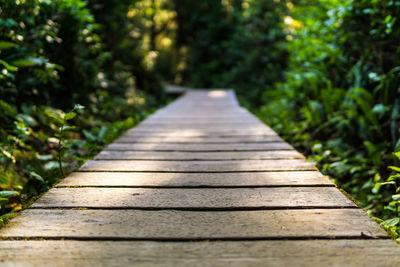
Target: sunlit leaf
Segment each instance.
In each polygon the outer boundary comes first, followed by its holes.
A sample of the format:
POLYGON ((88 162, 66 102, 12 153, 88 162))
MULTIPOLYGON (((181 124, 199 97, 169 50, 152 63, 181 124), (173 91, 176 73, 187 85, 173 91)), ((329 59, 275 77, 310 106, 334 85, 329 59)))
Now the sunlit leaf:
POLYGON ((12 71, 13 72, 18 70, 18 68, 17 67, 10 64, 3 60, 0 60, 0 64, 4 66, 8 71, 12 71))
POLYGON ((11 42, 4 41, 0 41, 0 50, 3 50, 11 48, 16 46, 16 44, 11 42))
POLYGON ((47 161, 52 159, 53 157, 53 155, 52 154, 48 154, 46 155, 39 155, 36 157, 40 160, 47 161))
POLYGON ((396 195, 392 195, 392 199, 396 200, 400 199, 400 194, 394 194, 396 195))
POLYGON ((74 106, 74 110, 81 110, 85 108, 83 105, 77 104, 74 106))
POLYGON ((18 193, 15 191, 0 191, 0 197, 5 197, 15 195, 18 193))
POLYGON ((60 127, 61 132, 62 131, 66 131, 75 130, 76 128, 76 126, 64 126, 60 127))
POLYGON ((69 120, 73 119, 76 115, 76 113, 74 112, 70 112, 66 114, 65 115, 64 119, 67 120, 69 120))
POLYGON ((392 227, 396 226, 400 221, 400 219, 398 216, 397 218, 393 218, 388 220, 385 220, 385 221, 380 224, 382 225, 392 227))
POLYGON ((389 168, 395 171, 400 172, 400 167, 394 166, 389 166, 389 168))
POLYGON ((16 60, 11 62, 11 64, 17 67, 27 67, 32 66, 46 64, 44 63, 49 62, 45 59, 41 58, 29 57, 27 57, 27 58, 16 60))

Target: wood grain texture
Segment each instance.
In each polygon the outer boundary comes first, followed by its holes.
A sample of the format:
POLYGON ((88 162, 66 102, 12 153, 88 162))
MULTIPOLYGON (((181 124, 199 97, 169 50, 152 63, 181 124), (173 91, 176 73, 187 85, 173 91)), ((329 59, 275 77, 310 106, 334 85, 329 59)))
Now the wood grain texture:
POLYGON ((115 139, 115 143, 172 143, 179 144, 190 143, 194 144, 201 143, 212 144, 231 143, 235 144, 240 143, 257 143, 284 142, 283 139, 278 136, 258 136, 250 137, 252 136, 242 137, 195 137, 191 138, 179 137, 138 137, 126 136, 122 136, 116 140, 115 139))
POLYGON ((171 151, 167 152, 163 151, 120 151, 104 150, 95 157, 96 160, 131 160, 135 159, 142 160, 164 160, 175 161, 216 160, 258 160, 281 159, 304 159, 304 156, 294 150, 259 151, 243 152, 244 151, 236 152, 181 152, 171 151))
POLYGON ((150 210, 69 210, 47 209, 30 209, 23 212, 0 230, 0 236, 12 238, 24 237, 93 238, 136 239, 160 240, 165 239, 183 240, 202 239, 260 239, 277 238, 281 239, 292 238, 316 238, 320 237, 331 238, 337 237, 360 238, 364 233, 379 237, 386 237, 387 235, 365 212, 359 209, 323 209, 301 210, 270 210, 248 211, 185 211, 163 210, 154 211, 150 210))
POLYGON ((113 143, 107 146, 105 150, 130 151, 197 151, 201 152, 216 151, 226 152, 243 151, 261 151, 284 150, 293 150, 293 148, 288 144, 284 142, 276 142, 272 143, 264 143, 256 144, 252 143, 230 144, 180 144, 158 143, 113 143))
POLYGON ((231 187, 238 186, 242 187, 265 186, 319 186, 323 185, 328 186, 333 186, 333 184, 328 178, 323 176, 320 172, 314 171, 294 171, 292 172, 252 172, 230 173, 139 173, 113 172, 109 173, 105 172, 76 172, 71 174, 60 182, 56 187, 71 186, 130 186, 144 187, 148 186, 153 187, 231 187))
POLYGON ((32 205, 33 208, 46 208, 53 207, 74 208, 78 207, 95 208, 136 208, 191 209, 211 210, 264 209, 298 208, 357 207, 354 203, 348 199, 339 191, 333 187, 279 188, 253 188, 221 189, 217 188, 213 189, 156 189, 134 188, 84 188, 53 188, 32 205))
POLYGON ((130 171, 171 172, 234 172, 257 171, 290 171, 311 170, 315 170, 315 167, 310 163, 303 159, 288 159, 284 160, 268 160, 236 161, 157 161, 123 160, 89 160, 79 169, 82 171, 130 171))
POLYGON ((134 128, 127 131, 124 135, 131 136, 137 136, 152 137, 163 136, 167 137, 171 136, 178 137, 182 136, 185 137, 195 137, 218 136, 222 137, 253 136, 276 136, 275 132, 269 129, 257 130, 258 131, 244 129, 238 130, 224 129, 220 130, 214 129, 204 130, 194 129, 188 128, 171 130, 153 129, 138 129, 134 128))
POLYGON ((156 125, 152 126, 148 125, 140 125, 135 127, 133 131, 155 131, 153 130, 162 131, 171 131, 169 130, 175 131, 178 129, 182 129, 186 131, 197 131, 216 132, 221 131, 225 132, 236 131, 240 131, 244 130, 247 132, 270 131, 272 131, 267 126, 260 124, 255 125, 251 126, 243 125, 233 125, 229 126, 223 125, 217 124, 219 125, 190 125, 190 127, 182 127, 180 128, 174 125, 166 125, 160 126, 156 125))
POLYGON ((289 241, 217 242, 151 242, 75 241, 0 241, 0 258, 2 267, 27 266, 46 266, 53 267, 60 266, 81 267, 104 266, 205 266, 270 266, 285 267, 289 266, 310 267, 320 267, 324 266, 341 267, 345 266, 354 267, 364 266, 369 267, 397 267, 400 260, 400 247, 390 240, 313 240, 301 241, 291 240, 289 241))
POLYGON ((157 116, 152 115, 145 120, 141 124, 149 124, 158 123, 169 124, 173 123, 189 125, 194 124, 202 124, 209 123, 207 124, 224 123, 234 124, 250 122, 255 123, 261 123, 261 121, 255 117, 250 115, 246 116, 236 117, 205 117, 201 118, 197 117, 182 116, 176 117, 165 117, 157 116))

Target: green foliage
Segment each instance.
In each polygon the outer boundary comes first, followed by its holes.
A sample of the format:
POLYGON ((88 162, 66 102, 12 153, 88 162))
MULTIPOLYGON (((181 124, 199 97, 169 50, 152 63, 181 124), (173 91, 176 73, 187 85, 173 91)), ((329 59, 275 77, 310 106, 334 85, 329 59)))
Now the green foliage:
MULTIPOLYGON (((399 28, 400 7, 396 1, 349 1, 339 0, 331 1, 321 0, 313 2, 303 0, 288 2, 289 12, 285 19, 290 63, 285 74, 286 78, 284 82, 277 83, 275 89, 264 92, 264 100, 266 104, 256 111, 260 117, 309 156, 312 161, 316 162, 320 170, 334 178, 336 182, 360 202, 362 206, 376 216, 386 219, 393 219, 393 210, 388 209, 386 204, 391 198, 393 192, 388 188, 376 189, 375 184, 381 183, 381 178, 390 175, 387 166, 392 165, 395 160, 390 152, 400 150, 399 133, 399 70, 400 60, 398 46, 400 33, 399 28)), ((391 225, 397 224, 395 219, 387 223, 391 225)))
POLYGON ((17 192, 13 191, 0 191, 0 210, 4 204, 8 203, 9 199, 6 197, 12 196, 17 194, 17 192))
POLYGON ((1 213, 19 210, 26 199, 47 190, 62 176, 75 168, 128 128, 144 118, 146 112, 164 101, 159 76, 151 69, 146 68, 143 63, 148 52, 143 46, 149 34, 147 27, 133 37, 129 33, 140 24, 145 24, 146 19, 142 17, 131 18, 129 14, 139 1, 92 1, 76 0, 30 1, 1 0, 0 9, 0 198, 1 213), (19 193, 5 197, 1 193, 14 191, 19 193), (96 137, 90 140, 88 133, 96 137), (85 105, 85 110, 76 102, 85 105), (76 116, 78 109, 82 116, 76 116), (68 114, 62 110, 72 110, 68 114))
POLYGON ((177 46, 185 48, 185 68, 181 73, 183 82, 195 87, 208 88, 233 88, 238 91, 240 96, 253 105, 261 104, 261 97, 263 92, 272 88, 274 83, 282 78, 282 72, 286 65, 286 46, 282 20, 285 8, 284 2, 267 0, 255 1, 197 1, 175 0, 178 21, 177 46))
MULTIPOLYGON (((389 166, 390 169, 394 171, 394 173, 388 177, 386 181, 383 182, 377 181, 373 189, 374 192, 378 192, 382 186, 387 186, 393 189, 388 203, 383 208, 388 211, 391 215, 388 219, 384 220, 380 220, 382 226, 386 228, 395 236, 400 237, 400 167, 394 166, 389 166)), ((400 152, 394 153, 395 157, 400 160, 400 152)))

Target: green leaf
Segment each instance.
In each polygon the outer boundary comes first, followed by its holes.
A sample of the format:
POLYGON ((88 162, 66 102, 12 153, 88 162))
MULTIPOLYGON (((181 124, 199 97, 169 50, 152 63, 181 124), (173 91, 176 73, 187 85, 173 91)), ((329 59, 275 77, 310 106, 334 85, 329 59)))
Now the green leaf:
POLYGON ((66 121, 73 119, 76 115, 76 113, 74 112, 70 112, 66 114, 65 115, 64 120, 68 120, 66 121))
POLYGON ((47 161, 52 159, 54 157, 50 154, 46 154, 48 155, 39 155, 36 157, 40 160, 47 161))
POLYGON ((30 126, 36 126, 37 124, 36 120, 32 117, 26 114, 18 114, 18 118, 21 120, 26 124, 30 126))
POLYGON ((0 197, 5 197, 15 195, 18 193, 15 191, 0 191, 0 197))
POLYGON ((85 108, 83 105, 77 104, 76 104, 73 109, 74 110, 81 110, 85 108))
POLYGON ((372 193, 377 194, 378 193, 380 188, 382 184, 380 182, 376 182, 378 183, 375 183, 374 187, 372 189, 372 193))
POLYGON ((44 183, 45 183, 45 180, 38 174, 34 172, 30 172, 29 174, 31 178, 32 178, 37 181, 44 183))
POLYGON ((396 200, 400 199, 400 194, 394 194, 396 195, 392 195, 392 199, 396 200))
POLYGON ((10 184, 10 180, 11 180, 9 176, 5 173, 0 172, 0 185, 8 185, 10 184))
POLYGON ((389 166, 389 168, 395 171, 400 172, 400 167, 393 166, 389 166))
POLYGON ((14 164, 16 161, 16 159, 12 153, 13 152, 11 152, 4 150, 1 146, 0 149, 1 154, 3 154, 6 158, 10 159, 14 164))
MULTIPOLYGON (((399 204, 399 201, 391 201, 390 203, 389 201, 389 206, 393 206, 399 204)), ((388 206, 386 206, 385 209, 389 209, 388 206)), ((393 207, 391 210, 390 208, 390 210, 394 211, 393 207)))
POLYGON ((45 59, 41 58, 30 57, 27 57, 27 58, 16 60, 10 63, 18 67, 28 67, 37 65, 41 65, 46 63, 49 62, 45 59))
POLYGON ((396 226, 400 221, 400 218, 399 217, 395 217, 397 218, 394 218, 386 220, 382 223, 380 224, 382 225, 392 227, 396 226))
POLYGON ((5 61, 4 60, 0 60, 0 64, 4 66, 8 71, 16 71, 19 69, 16 67, 11 65, 5 61))
POLYGON ((66 121, 63 119, 59 117, 53 116, 50 117, 55 120, 57 123, 61 124, 65 124, 66 121))
POLYGON ((396 185, 396 182, 394 181, 387 181, 389 182, 384 182, 380 184, 382 185, 396 185))
POLYGON ((400 173, 397 173, 399 174, 396 174, 389 176, 390 177, 386 180, 389 181, 394 181, 400 179, 400 173))
POLYGON ((399 160, 400 158, 400 152, 394 152, 393 155, 395 155, 399 160))
POLYGON ((44 165, 44 168, 47 170, 54 170, 59 168, 59 165, 57 161, 50 161, 48 162, 44 165))
POLYGON ((16 44, 11 42, 4 41, 0 41, 0 50, 3 50, 11 48, 15 46, 16 46, 16 44))
POLYGON ((58 129, 61 131, 68 131, 76 129, 76 127, 74 126, 63 126, 58 129))

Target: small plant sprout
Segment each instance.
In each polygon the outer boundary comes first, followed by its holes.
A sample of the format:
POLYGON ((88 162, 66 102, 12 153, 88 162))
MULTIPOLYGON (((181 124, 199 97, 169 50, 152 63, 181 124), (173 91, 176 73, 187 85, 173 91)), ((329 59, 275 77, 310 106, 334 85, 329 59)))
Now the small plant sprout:
POLYGON ((67 122, 73 119, 77 114, 76 112, 80 110, 84 109, 84 106, 77 104, 76 104, 72 110, 68 113, 64 114, 63 118, 57 118, 58 123, 59 121, 60 127, 59 126, 58 131, 55 135, 55 137, 59 139, 57 157, 60 172, 63 178, 65 178, 65 173, 63 168, 63 164, 64 146, 65 141, 67 132, 75 129, 76 127, 75 126, 67 125, 67 122))

